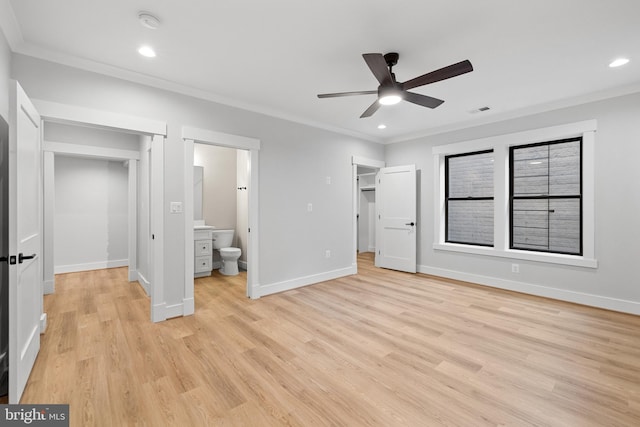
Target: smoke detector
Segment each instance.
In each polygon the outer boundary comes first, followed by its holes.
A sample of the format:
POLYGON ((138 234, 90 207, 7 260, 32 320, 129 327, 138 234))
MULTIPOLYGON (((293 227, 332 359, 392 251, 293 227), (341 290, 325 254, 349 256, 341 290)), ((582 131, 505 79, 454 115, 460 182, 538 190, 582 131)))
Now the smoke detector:
POLYGON ((138 19, 141 24, 142 25, 147 28, 152 29, 156 29, 160 26, 160 22, 159 19, 150 13, 149 12, 141 11, 138 15, 138 19))

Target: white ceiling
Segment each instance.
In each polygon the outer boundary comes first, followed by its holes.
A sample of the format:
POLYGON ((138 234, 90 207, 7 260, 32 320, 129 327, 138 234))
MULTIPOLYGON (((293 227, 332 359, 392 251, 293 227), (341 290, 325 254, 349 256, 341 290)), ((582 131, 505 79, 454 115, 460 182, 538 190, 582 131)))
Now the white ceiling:
POLYGON ((13 51, 129 79, 381 142, 388 142, 488 122, 560 106, 640 90, 640 0, 384 0, 333 0, 313 1, 291 0, 182 0, 58 0, 9 0, 16 20, 3 19, 3 29, 13 51), (377 89, 378 84, 362 58, 362 53, 384 53, 396 51, 401 57, 394 71, 400 82, 465 59, 472 61, 474 72, 419 88, 413 91, 446 100, 445 104, 433 110, 405 102, 380 108, 374 116, 361 120, 359 116, 375 99, 375 95, 318 100, 318 93, 377 89), (158 30, 147 29, 136 20, 140 10, 152 11, 162 22, 158 30), (159 54, 155 59, 142 58, 136 51, 141 44, 151 44, 159 54), (632 60, 625 66, 610 70, 608 63, 621 55, 632 60), (486 112, 469 112, 485 106, 492 108, 486 112), (383 131, 376 128, 381 122, 388 126, 383 131))

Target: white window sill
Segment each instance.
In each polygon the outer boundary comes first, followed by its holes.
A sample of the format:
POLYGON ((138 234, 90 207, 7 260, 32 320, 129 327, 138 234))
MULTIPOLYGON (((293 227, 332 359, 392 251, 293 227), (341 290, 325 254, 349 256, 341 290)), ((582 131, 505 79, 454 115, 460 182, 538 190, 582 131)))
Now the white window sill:
POLYGON ((502 250, 490 247, 468 245, 448 243, 439 243, 433 245, 433 250, 438 250, 473 254, 512 259, 532 261, 589 268, 598 268, 598 263, 596 259, 579 256, 559 254, 543 253, 509 249, 507 250, 502 250))

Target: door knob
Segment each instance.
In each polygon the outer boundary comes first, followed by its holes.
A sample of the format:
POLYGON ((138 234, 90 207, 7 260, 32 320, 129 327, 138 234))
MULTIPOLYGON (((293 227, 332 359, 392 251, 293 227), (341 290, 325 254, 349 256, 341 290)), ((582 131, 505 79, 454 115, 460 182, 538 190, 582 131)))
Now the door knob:
POLYGON ((406 223, 405 225, 413 226, 416 224, 413 222, 409 222, 411 223, 406 223))

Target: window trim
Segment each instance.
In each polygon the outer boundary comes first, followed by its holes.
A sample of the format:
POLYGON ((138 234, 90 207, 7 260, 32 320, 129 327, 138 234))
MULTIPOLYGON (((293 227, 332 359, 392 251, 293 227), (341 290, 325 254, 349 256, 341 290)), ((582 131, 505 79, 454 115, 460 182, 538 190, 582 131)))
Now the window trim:
POLYGON ((597 268, 598 264, 595 253, 595 134, 597 127, 597 120, 589 120, 561 125, 438 146, 432 148, 434 167, 434 236, 433 249, 439 251, 447 251, 564 265, 592 268, 597 268), (583 248, 582 255, 571 255, 514 249, 509 248, 510 229, 509 208, 509 147, 557 140, 568 139, 582 136, 582 222, 582 232, 583 248), (494 226, 494 247, 485 247, 473 245, 445 242, 445 160, 445 156, 487 150, 494 149, 494 225, 503 224, 505 226, 494 226))

